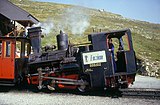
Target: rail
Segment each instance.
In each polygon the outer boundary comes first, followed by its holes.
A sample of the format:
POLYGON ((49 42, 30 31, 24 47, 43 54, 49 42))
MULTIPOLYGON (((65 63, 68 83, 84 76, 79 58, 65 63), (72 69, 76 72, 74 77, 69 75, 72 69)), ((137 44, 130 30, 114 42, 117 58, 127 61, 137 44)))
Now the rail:
POLYGON ((138 97, 145 98, 153 98, 160 99, 160 89, 150 88, 130 88, 126 89, 119 89, 122 95, 122 97, 135 97, 140 98, 138 97))

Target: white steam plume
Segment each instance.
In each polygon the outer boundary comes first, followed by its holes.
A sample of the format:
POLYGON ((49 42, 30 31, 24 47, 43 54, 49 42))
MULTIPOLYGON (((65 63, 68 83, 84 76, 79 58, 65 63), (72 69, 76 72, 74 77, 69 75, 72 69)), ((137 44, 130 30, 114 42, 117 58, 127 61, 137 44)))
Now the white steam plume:
POLYGON ((35 24, 31 27, 42 27, 42 34, 48 34, 54 30, 52 29, 56 30, 71 31, 71 33, 75 35, 75 34, 78 35, 83 35, 83 34, 85 31, 90 25, 90 18, 88 14, 84 8, 79 6, 76 6, 69 8, 64 11, 64 13, 61 18, 59 22, 57 23, 59 24, 54 24, 54 22, 49 17, 46 21, 36 24, 35 24))
POLYGON ((41 22, 40 22, 37 24, 32 25, 32 27, 41 27, 42 29, 42 34, 46 34, 46 35, 50 33, 54 27, 54 24, 52 20, 50 19, 45 20, 47 21, 41 22))
POLYGON ((69 30, 73 33, 71 34, 75 34, 82 35, 89 26, 90 24, 90 18, 88 14, 86 12, 83 7, 76 6, 76 7, 69 8, 67 9, 62 17, 62 20, 60 25, 58 26, 63 30, 69 30))

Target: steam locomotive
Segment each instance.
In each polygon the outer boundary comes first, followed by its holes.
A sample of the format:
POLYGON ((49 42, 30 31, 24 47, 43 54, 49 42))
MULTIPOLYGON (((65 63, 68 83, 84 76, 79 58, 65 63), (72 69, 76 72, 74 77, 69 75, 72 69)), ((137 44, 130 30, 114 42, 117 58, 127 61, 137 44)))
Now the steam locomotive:
POLYGON ((23 82, 26 78, 28 84, 35 85, 39 88, 37 89, 47 88, 51 90, 60 89, 77 89, 82 92, 84 92, 89 89, 100 88, 104 89, 111 88, 126 88, 135 81, 136 65, 135 54, 132 43, 131 32, 129 29, 120 30, 116 31, 95 33, 88 35, 88 43, 77 44, 73 44, 69 43, 68 39, 68 35, 60 31, 60 34, 56 36, 57 40, 57 49, 55 45, 46 46, 42 48, 41 45, 41 27, 28 28, 28 37, 4 36, 0 36, 0 85, 12 85, 23 82), (116 50, 120 45, 122 49, 112 52, 110 51, 108 41, 110 38, 115 42, 114 44, 116 50), (115 55, 111 54, 114 53, 115 55))

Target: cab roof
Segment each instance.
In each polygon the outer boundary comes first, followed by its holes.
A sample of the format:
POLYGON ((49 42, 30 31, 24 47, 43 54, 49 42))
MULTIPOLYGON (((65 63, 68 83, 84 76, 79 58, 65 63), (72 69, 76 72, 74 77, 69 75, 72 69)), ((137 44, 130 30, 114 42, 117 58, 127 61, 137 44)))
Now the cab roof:
POLYGON ((123 36, 124 35, 126 34, 124 33, 130 33, 129 36, 131 34, 130 31, 130 29, 124 29, 120 30, 115 30, 107 32, 94 33, 90 35, 98 35, 102 34, 107 36, 109 38, 119 38, 123 36))

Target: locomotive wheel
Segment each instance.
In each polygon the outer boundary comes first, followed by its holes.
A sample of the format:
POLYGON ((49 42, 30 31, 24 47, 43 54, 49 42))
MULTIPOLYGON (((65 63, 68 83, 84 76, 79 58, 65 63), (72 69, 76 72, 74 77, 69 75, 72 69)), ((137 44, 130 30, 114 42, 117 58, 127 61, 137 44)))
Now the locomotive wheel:
POLYGON ((86 92, 86 86, 84 85, 82 85, 78 87, 78 90, 81 92, 86 92))
MULTIPOLYGON (((79 87, 78 85, 78 90, 81 92, 85 92, 87 90, 87 86, 85 85, 80 85, 79 87)), ((81 79, 82 82, 87 82, 85 80, 81 79)))
POLYGON ((51 84, 47 85, 47 87, 50 91, 54 91, 55 89, 55 80, 50 81, 50 83, 51 84))
POLYGON ((78 90, 81 92, 85 92, 86 90, 86 85, 80 85, 79 87, 78 85, 78 90))
POLYGON ((49 85, 47 85, 47 87, 50 91, 54 91, 55 89, 55 88, 49 85))

